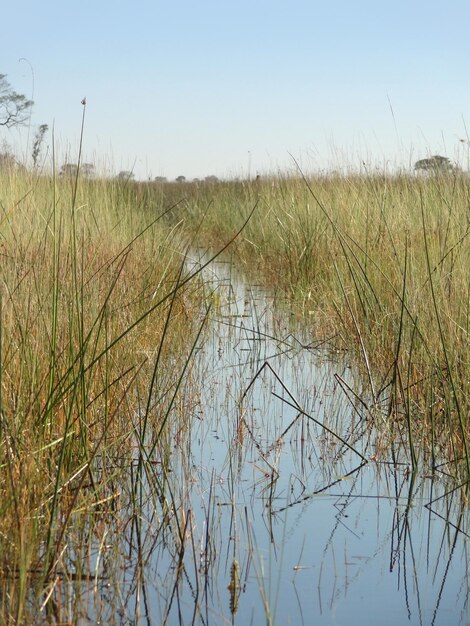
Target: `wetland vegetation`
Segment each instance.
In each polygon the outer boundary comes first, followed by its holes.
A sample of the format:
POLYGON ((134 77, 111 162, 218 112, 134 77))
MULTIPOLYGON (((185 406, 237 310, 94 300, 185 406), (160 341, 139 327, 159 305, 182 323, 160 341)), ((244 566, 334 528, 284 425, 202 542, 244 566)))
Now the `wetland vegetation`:
POLYGON ((460 171, 426 175, 277 176, 266 180, 170 184, 38 175, 12 168, 0 171, 0 622, 7 624, 108 624, 313 623, 364 623, 365 616, 378 622, 387 610, 392 624, 465 623, 468 606, 468 512, 470 383, 470 182, 460 171))

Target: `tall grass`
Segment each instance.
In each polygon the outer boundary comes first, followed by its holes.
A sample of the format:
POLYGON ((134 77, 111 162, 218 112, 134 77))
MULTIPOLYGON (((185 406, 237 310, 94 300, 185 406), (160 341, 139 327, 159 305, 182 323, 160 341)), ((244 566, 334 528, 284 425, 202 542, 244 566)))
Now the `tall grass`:
MULTIPOLYGON (((173 531, 174 552, 182 563, 191 518, 176 503, 171 480, 174 406, 202 331, 210 298, 188 272, 183 256, 188 240, 220 251, 231 241, 241 268, 288 298, 290 311, 316 336, 330 338, 332 347, 346 350, 365 375, 361 398, 371 420, 381 426, 376 455, 404 442, 414 469, 427 456, 433 465, 452 462, 448 471, 469 473, 470 357, 469 353, 470 247, 469 183, 461 174, 425 178, 372 176, 293 178, 211 184, 154 184, 39 176, 13 170, 0 172, 0 612, 0 623, 29 623, 41 608, 51 621, 62 622, 59 586, 97 576, 97 562, 113 547, 108 538, 123 524, 120 507, 126 490, 127 523, 132 524, 139 549, 143 539, 144 484, 152 489, 152 511, 173 531), (98 553, 91 555, 90 536, 98 553)), ((183 570, 178 567, 174 591, 183 570)))
MULTIPOLYGON (((469 350, 470 274, 470 184, 467 177, 460 173, 422 177, 407 175, 387 176, 377 175, 327 176, 308 179, 300 171, 298 177, 279 177, 268 180, 210 185, 186 185, 188 216, 196 223, 205 215, 202 226, 204 240, 214 243, 225 237, 254 201, 258 201, 257 211, 240 238, 235 243, 239 261, 250 275, 262 274, 265 281, 290 298, 292 311, 309 325, 313 334, 334 338, 335 345, 351 352, 351 357, 363 368, 368 389, 364 394, 372 413, 382 421, 392 441, 398 436, 406 439, 414 468, 425 452, 431 454, 436 462, 464 459, 464 467, 469 470, 468 440, 470 424, 470 354, 469 350)), ((174 191, 174 186, 168 186, 169 198, 174 191)))
MULTIPOLYGON (((65 581, 91 575, 78 555, 89 548, 79 542, 84 527, 102 528, 102 518, 120 497, 120 473, 128 474, 133 462, 168 455, 165 425, 199 333, 203 329, 202 300, 197 286, 185 268, 181 229, 161 222, 167 208, 124 184, 111 181, 83 181, 34 176, 18 171, 0 172, 0 586, 1 590, 0 619, 1 623, 29 623, 41 608, 61 622, 60 612, 54 601, 56 587, 65 581)), ((163 507, 167 494, 161 480, 156 487, 163 507)))

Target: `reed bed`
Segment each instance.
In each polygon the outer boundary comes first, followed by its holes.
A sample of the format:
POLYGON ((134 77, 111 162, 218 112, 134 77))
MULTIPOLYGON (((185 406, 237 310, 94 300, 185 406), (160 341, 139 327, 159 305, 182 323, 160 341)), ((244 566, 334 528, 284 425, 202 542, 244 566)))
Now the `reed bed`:
MULTIPOLYGON (((6 624, 62 622, 61 587, 94 579, 99 551, 123 523, 122 509, 126 500, 127 520, 138 516, 138 478, 151 467, 159 466, 151 481, 159 509, 169 511, 167 474, 172 429, 166 427, 196 342, 205 322, 201 289, 185 267, 181 228, 163 224, 162 216, 168 208, 144 190, 114 181, 94 181, 33 175, 16 170, 0 172, 0 622, 6 624), (135 487, 124 497, 131 474, 135 487)), ((78 620, 78 601, 71 614, 78 620)))
POLYGON ((468 439, 470 428, 470 353, 469 349, 470 257, 470 181, 464 173, 388 176, 376 174, 306 177, 300 171, 297 176, 252 181, 203 184, 167 185, 163 192, 172 197, 176 190, 185 192, 188 220, 202 229, 201 238, 212 246, 224 238, 256 202, 257 207, 252 219, 234 245, 239 263, 247 274, 259 277, 289 298, 292 313, 310 327, 313 336, 333 338, 332 346, 350 351, 352 360, 362 368, 368 387, 360 393, 375 420, 381 422, 391 436, 383 441, 395 441, 397 434, 407 443, 413 467, 425 453, 435 463, 462 460, 466 476, 469 469, 468 439))
MULTIPOLYGON (((364 385, 348 391, 362 406, 371 424, 379 426, 376 459, 385 451, 388 459, 397 442, 406 449, 413 470, 428 461, 467 482, 470 462, 468 443, 470 424, 469 379, 470 224, 469 181, 461 174, 414 177, 364 176, 286 177, 240 182, 164 184, 40 176, 12 169, 0 172, 0 610, 0 623, 61 623, 101 615, 102 607, 88 607, 107 571, 127 566, 112 537, 130 537, 129 553, 138 556, 132 567, 132 593, 146 603, 144 577, 146 558, 158 536, 171 556, 167 584, 171 594, 161 622, 180 604, 179 583, 188 574, 183 565, 186 554, 193 555, 198 597, 194 610, 201 612, 209 585, 210 530, 214 525, 209 508, 204 521, 206 569, 197 567, 194 519, 190 507, 189 436, 192 392, 197 395, 197 374, 190 367, 210 306, 217 307, 217 298, 199 278, 202 267, 190 271, 184 253, 193 244, 221 252, 229 243, 244 274, 273 287, 295 321, 308 328, 311 339, 326 340, 362 370, 364 385), (89 582, 95 590, 80 600, 78 591, 89 582), (188 393, 180 393, 189 376, 188 393)), ((109 615, 117 615, 123 604, 118 577, 110 578, 109 615)), ((234 564, 229 589, 234 607, 239 584, 234 564)))

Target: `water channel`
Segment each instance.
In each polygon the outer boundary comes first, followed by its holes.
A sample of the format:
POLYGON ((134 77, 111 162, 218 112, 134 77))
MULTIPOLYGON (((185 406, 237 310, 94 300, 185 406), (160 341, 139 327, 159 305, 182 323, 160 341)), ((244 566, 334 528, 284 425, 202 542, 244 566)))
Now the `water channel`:
MULTIPOLYGON (((347 355, 337 353, 293 324, 288 312, 274 306, 273 295, 264 288, 244 283, 228 258, 206 267, 202 278, 207 297, 213 304, 190 365, 179 409, 186 415, 185 427, 175 427, 171 477, 172 511, 178 522, 164 524, 150 496, 142 509, 139 523, 122 531, 123 546, 113 558, 123 561, 119 589, 103 586, 93 612, 101 623, 184 624, 295 624, 348 625, 469 625, 469 509, 459 485, 453 481, 446 466, 431 473, 428 467, 413 475, 399 441, 385 449, 381 445, 384 431, 371 428, 361 382, 347 362, 347 355)), ((197 252, 189 265, 201 263, 197 252)))

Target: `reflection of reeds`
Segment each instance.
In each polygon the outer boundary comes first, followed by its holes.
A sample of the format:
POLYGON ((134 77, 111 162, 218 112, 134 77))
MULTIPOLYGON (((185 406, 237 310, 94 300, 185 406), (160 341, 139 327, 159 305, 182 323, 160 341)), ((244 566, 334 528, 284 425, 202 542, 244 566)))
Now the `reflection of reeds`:
MULTIPOLYGON (((334 337, 337 346, 348 350, 362 368, 369 386, 364 398, 368 405, 383 407, 377 415, 392 438, 395 432, 407 444, 410 462, 415 469, 420 457, 445 454, 452 459, 465 459, 464 470, 469 471, 467 436, 469 431, 470 397, 466 391, 470 374, 469 345, 469 305, 470 227, 467 198, 468 180, 458 173, 421 179, 406 175, 389 176, 381 175, 322 176, 307 178, 300 170, 297 178, 280 177, 256 183, 222 183, 209 191, 217 207, 201 227, 206 237, 215 242, 239 213, 243 214, 255 197, 260 198, 257 213, 235 247, 238 261, 251 277, 262 273, 267 282, 290 296, 296 312, 312 329, 313 335, 334 337)), ((197 190, 199 204, 205 191, 203 186, 197 190)))
POLYGON ((240 568, 237 560, 233 559, 230 572, 230 580, 228 588, 230 595, 229 605, 230 607, 230 611, 233 615, 237 614, 240 591, 240 568))

